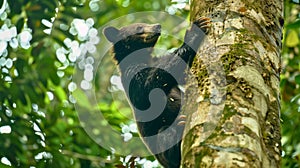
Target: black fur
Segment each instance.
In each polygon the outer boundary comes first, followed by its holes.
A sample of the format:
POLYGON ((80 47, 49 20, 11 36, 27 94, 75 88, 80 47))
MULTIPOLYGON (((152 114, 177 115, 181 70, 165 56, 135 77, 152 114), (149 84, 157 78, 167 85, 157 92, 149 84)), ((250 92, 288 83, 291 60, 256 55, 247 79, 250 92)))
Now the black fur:
POLYGON ((162 165, 169 168, 176 168, 180 166, 180 146, 184 126, 177 123, 181 120, 178 119, 183 99, 183 94, 178 87, 179 84, 184 84, 185 72, 188 66, 191 66, 197 50, 204 37, 210 22, 209 18, 203 17, 193 23, 191 29, 187 31, 182 46, 170 54, 157 58, 152 58, 151 55, 152 50, 161 32, 161 26, 158 24, 151 25, 142 23, 133 24, 119 29, 112 27, 108 27, 104 29, 104 34, 108 40, 114 44, 113 48, 114 52, 114 58, 117 62, 121 73, 121 79, 127 96, 130 101, 141 136, 148 147, 162 165))

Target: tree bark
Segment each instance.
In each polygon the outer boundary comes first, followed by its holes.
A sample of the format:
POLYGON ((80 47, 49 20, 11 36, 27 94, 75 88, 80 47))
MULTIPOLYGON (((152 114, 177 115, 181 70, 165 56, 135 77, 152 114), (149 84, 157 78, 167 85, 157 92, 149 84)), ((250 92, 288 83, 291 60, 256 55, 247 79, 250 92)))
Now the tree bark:
POLYGON ((193 75, 189 78, 186 87, 184 113, 188 115, 182 147, 182 167, 186 168, 205 167, 280 167, 281 154, 280 113, 280 100, 279 83, 280 65, 281 31, 283 24, 283 1, 267 0, 247 1, 237 0, 215 1, 193 0, 191 4, 191 21, 201 16, 209 16, 212 20, 212 28, 207 38, 198 51, 198 56, 192 68, 193 75))

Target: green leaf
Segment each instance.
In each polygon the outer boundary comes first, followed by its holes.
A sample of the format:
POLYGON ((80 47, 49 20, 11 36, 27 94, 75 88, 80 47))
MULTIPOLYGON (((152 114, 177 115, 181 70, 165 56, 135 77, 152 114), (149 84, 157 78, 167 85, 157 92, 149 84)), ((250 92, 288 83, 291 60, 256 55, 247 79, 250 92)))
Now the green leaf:
POLYGON ((299 44, 299 38, 297 32, 295 30, 291 30, 289 34, 287 36, 286 41, 286 45, 289 47, 294 47, 299 44))
POLYGON ((25 21, 24 18, 20 18, 17 22, 16 24, 17 32, 21 32, 22 28, 23 29, 25 21))
POLYGON ((60 79, 55 72, 51 72, 49 75, 51 80, 53 83, 53 84, 58 86, 60 83, 60 79))
POLYGON ((60 101, 63 101, 67 99, 66 93, 65 92, 62 87, 56 87, 54 92, 56 96, 57 96, 60 101))
POLYGON ((300 19, 296 20, 296 21, 292 23, 287 25, 286 28, 289 29, 296 29, 300 27, 300 19))
POLYGON ((295 78, 295 82, 298 84, 300 84, 300 75, 297 75, 295 78))
POLYGON ((300 94, 299 94, 295 96, 291 99, 291 101, 289 102, 294 102, 300 98, 300 94))

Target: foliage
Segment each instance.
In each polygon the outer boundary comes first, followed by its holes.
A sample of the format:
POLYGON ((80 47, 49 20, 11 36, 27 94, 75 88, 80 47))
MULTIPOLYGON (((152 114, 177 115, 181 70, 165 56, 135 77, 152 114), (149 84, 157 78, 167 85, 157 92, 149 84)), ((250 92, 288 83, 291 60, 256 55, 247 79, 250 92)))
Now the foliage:
POLYGON ((285 24, 283 44, 282 55, 282 67, 280 89, 281 87, 281 91, 282 119, 282 136, 283 156, 283 160, 282 167, 299 167, 300 163, 300 145, 299 141, 300 133, 299 127, 300 107, 300 69, 300 44, 299 40, 300 28, 300 5, 289 1, 285 1, 285 10, 284 14, 285 20, 285 24))
MULTIPOLYGON (((1 31, 12 35, 6 39, 2 37, 0 42, 10 44, 6 47, 1 46, 1 83, 0 92, 1 112, 0 116, 1 124, 1 134, 0 138, 1 144, 1 150, 0 155, 2 164, 7 164, 15 166, 27 167, 31 166, 38 167, 90 167, 90 165, 105 165, 111 161, 104 159, 112 153, 103 149, 91 139, 87 138, 88 137, 82 128, 79 122, 72 103, 71 95, 69 94, 71 78, 74 67, 71 51, 69 51, 68 59, 59 57, 57 51, 60 47, 69 48, 68 43, 63 41, 67 38, 74 43, 84 41, 79 36, 65 28, 72 23, 74 18, 83 18, 78 13, 85 13, 89 10, 88 3, 83 1, 27 1, 18 0, 14 1, 8 1, 5 12, 1 13, 1 31)), ((0 4, 6 4, 5 0, 0 4)))
MULTIPOLYGON (((0 166, 10 165, 24 167, 113 167, 117 165, 121 167, 133 165, 137 166, 158 164, 150 157, 145 159, 116 155, 113 149, 108 150, 99 145, 85 132, 74 107, 75 99, 71 93, 78 87, 72 80, 77 63, 83 60, 92 64, 94 60, 92 56, 101 49, 97 48, 100 34, 96 30, 111 20, 129 13, 148 10, 166 11, 172 14, 177 14, 187 18, 186 1, 176 1, 160 0, 144 1, 114 0, 110 1, 98 0, 15 0, 11 1, 0 0, 0 9, 0 107, 0 166), (85 34, 77 29, 85 29, 85 34)), ((283 167, 299 167, 300 161, 299 125, 300 105, 300 53, 300 21, 299 16, 300 5, 286 0, 285 5, 285 24, 283 44, 281 85, 282 101, 283 167)), ((95 78, 86 77, 87 82, 82 85, 89 88, 89 80, 95 80, 96 97, 101 98, 102 102, 98 106, 109 123, 121 134, 135 136, 131 126, 132 122, 123 115, 119 114, 118 110, 122 109, 123 114, 130 115, 130 109, 124 103, 125 99, 119 101, 106 94, 108 90, 114 90, 110 81, 111 77, 104 73, 113 69, 112 64, 106 64, 112 60, 103 60, 100 71, 96 74, 95 78)), ((94 131, 100 134, 106 131, 99 129, 94 131)), ((171 46, 175 43, 170 42, 162 45, 171 46)), ((115 96, 120 96, 116 91, 115 96)), ((91 121, 96 123, 102 121, 91 121)))
MULTIPOLYGON (((97 144, 84 130, 76 112, 74 105, 76 101, 71 93, 79 86, 71 80, 76 70, 77 62, 85 61, 84 67, 94 62, 93 57, 97 50, 97 45, 100 40, 97 29, 109 21, 120 16, 133 12, 148 10, 167 10, 174 13, 179 12, 176 8, 172 7, 170 2, 156 0, 147 2, 139 1, 134 3, 129 0, 108 1, 92 0, 49 0, 45 1, 39 0, 28 1, 18 0, 10 1, 2 0, 0 12, 0 67, 1 71, 0 82, 0 162, 1 167, 7 165, 26 167, 107 167, 130 165, 141 164, 148 165, 153 162, 129 156, 121 156, 114 154, 114 149, 108 150, 97 144)), ((130 108, 104 94, 110 89, 109 77, 100 71, 94 79, 87 75, 83 84, 79 87, 90 87, 91 81, 95 79, 96 96, 103 100, 98 106, 111 126, 128 136, 135 132, 131 122, 123 116, 119 114, 118 110, 122 110, 124 114, 130 114, 130 108)), ((96 129, 93 131, 105 134, 105 130, 96 129)), ((110 65, 103 65, 103 69, 112 69, 110 65)), ((89 74, 94 72, 84 69, 89 74)), ((98 121, 90 121, 97 123, 98 121)))

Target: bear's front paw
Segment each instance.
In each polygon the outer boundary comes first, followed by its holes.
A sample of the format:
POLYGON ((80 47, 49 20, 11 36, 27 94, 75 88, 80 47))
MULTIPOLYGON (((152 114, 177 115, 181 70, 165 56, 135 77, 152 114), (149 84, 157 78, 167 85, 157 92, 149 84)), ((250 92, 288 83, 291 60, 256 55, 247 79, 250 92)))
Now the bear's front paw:
POLYGON ((199 27, 203 32, 207 34, 209 31, 209 29, 211 25, 211 19, 207 17, 201 17, 197 19, 193 22, 193 25, 195 25, 199 27))

